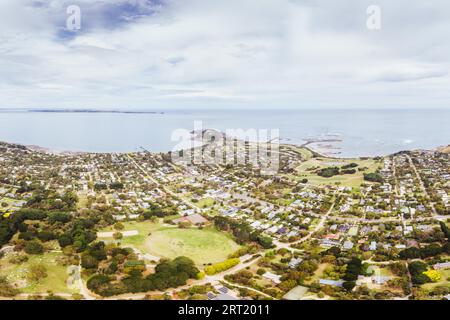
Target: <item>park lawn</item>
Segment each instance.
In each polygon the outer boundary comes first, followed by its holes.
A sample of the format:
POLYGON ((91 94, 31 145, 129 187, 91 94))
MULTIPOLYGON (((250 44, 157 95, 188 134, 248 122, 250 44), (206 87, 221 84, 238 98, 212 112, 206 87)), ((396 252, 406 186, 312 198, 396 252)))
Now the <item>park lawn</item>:
POLYGON ((47 252, 41 255, 29 255, 28 261, 20 264, 11 264, 7 259, 12 255, 8 255, 0 260, 0 276, 6 276, 10 282, 22 282, 26 285, 20 288, 19 288, 21 292, 34 294, 51 292, 56 293, 76 293, 77 290, 68 288, 66 281, 68 277, 67 267, 60 264, 58 259, 63 253, 55 252, 47 252), (27 279, 27 274, 30 267, 30 266, 37 264, 43 265, 46 269, 47 277, 36 283, 30 283, 27 279))
MULTIPOLYGON (((144 221, 142 222, 130 221, 121 223, 125 226, 123 231, 129 231, 136 230, 140 233, 138 235, 127 237, 122 238, 121 240, 117 241, 112 238, 103 238, 99 240, 106 240, 106 242, 120 242, 122 246, 131 246, 136 248, 141 251, 145 252, 146 249, 145 242, 148 236, 154 232, 159 230, 163 230, 177 227, 165 225, 159 222, 144 221)), ((103 232, 115 231, 112 226, 100 230, 103 232)))
POLYGON ((447 270, 439 270, 440 275, 441 273, 441 277, 440 281, 432 283, 427 283, 423 285, 422 286, 423 289, 431 291, 432 290, 436 287, 439 286, 450 286, 450 282, 446 279, 450 279, 450 269, 445 269, 447 270))
POLYGON ((206 228, 202 229, 194 228, 185 229, 173 228, 167 228, 153 232, 151 236, 145 241, 146 251, 151 254, 162 257, 173 258, 180 256, 185 256, 190 258, 198 265, 221 262, 227 259, 228 255, 234 252, 240 248, 229 236, 213 228, 206 228))
MULTIPOLYGON (((118 241, 123 246, 131 246, 145 253, 160 257, 173 258, 184 255, 192 259, 196 264, 201 265, 205 263, 214 263, 226 260, 228 255, 234 252, 240 248, 228 235, 213 228, 197 229, 199 228, 181 229, 175 226, 167 225, 160 222, 155 223, 150 221, 142 222, 123 222, 124 227, 124 231, 136 230, 140 233, 135 236, 125 237, 118 241)), ((112 226, 101 230, 102 232, 113 231, 112 226)), ((101 238, 106 242, 111 242, 116 241, 111 238, 101 238)))

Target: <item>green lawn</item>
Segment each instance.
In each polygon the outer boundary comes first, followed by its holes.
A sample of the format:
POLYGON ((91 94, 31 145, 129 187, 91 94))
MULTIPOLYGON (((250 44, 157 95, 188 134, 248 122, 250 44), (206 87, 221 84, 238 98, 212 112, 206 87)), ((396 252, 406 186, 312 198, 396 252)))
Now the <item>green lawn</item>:
POLYGON ((208 208, 214 205, 215 201, 213 198, 208 197, 200 200, 196 203, 195 204, 197 207, 202 208, 208 208))
MULTIPOLYGON (((145 253, 145 252, 155 256, 171 258, 184 255, 192 259, 199 265, 206 263, 213 263, 220 262, 226 259, 229 254, 234 252, 240 247, 226 234, 211 228, 197 229, 199 228, 181 229, 175 226, 171 226, 160 223, 153 223, 149 221, 143 222, 124 222, 125 230, 137 230, 139 235, 124 238, 119 241, 124 246, 131 246, 136 248, 145 253)), ((112 231, 111 227, 101 231, 112 231)), ((103 239, 101 240, 113 241, 113 239, 103 239)))
POLYGON ((58 262, 58 259, 61 255, 61 253, 55 252, 50 252, 40 255, 29 255, 29 260, 21 264, 11 264, 8 260, 11 255, 8 255, 0 260, 0 276, 6 276, 9 281, 20 283, 20 290, 24 293, 45 293, 50 290, 54 293, 73 293, 78 291, 69 289, 66 284, 66 281, 68 277, 67 267, 62 265, 58 262), (44 266, 47 271, 47 277, 41 280, 37 283, 30 282, 27 278, 29 267, 35 264, 39 264, 44 266))
MULTIPOLYGON (((150 221, 146 221, 140 222, 130 221, 132 222, 123 222, 124 227, 124 231, 137 230, 140 234, 133 236, 125 237, 119 241, 123 246, 132 246, 142 251, 145 251, 146 247, 144 243, 149 235, 156 231, 160 230, 164 230, 170 228, 176 228, 172 226, 167 226, 160 223, 154 223, 150 221)), ((111 226, 102 230, 102 232, 107 231, 115 231, 111 226)), ((100 240, 108 242, 114 240, 111 238, 101 238, 100 240)))
POLYGON ((226 259, 228 255, 236 251, 240 247, 236 243, 225 234, 211 228, 199 229, 168 229, 156 231, 145 241, 146 249, 150 254, 170 258, 174 258, 178 256, 186 256, 192 259, 199 265, 207 263, 215 263, 220 262, 226 259))

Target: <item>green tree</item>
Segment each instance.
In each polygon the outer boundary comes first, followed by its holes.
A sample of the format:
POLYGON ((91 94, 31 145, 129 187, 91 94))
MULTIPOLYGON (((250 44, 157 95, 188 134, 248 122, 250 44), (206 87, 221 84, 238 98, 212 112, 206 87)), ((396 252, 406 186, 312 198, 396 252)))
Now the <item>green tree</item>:
POLYGON ((44 248, 43 247, 38 241, 35 240, 27 242, 24 248, 24 251, 28 254, 41 254, 44 252, 44 248))

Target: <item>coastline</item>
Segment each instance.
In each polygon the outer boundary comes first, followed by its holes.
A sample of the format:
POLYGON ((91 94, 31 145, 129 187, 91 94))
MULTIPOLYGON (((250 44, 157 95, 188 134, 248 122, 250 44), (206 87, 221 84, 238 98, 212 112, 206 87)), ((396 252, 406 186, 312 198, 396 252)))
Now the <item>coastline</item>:
MULTIPOLYGON (((62 156, 71 156, 93 154, 124 154, 133 153, 137 151, 119 152, 92 152, 86 151, 64 150, 57 150, 46 147, 35 145, 30 145, 19 143, 4 141, 0 140, 0 144, 6 144, 20 146, 32 151, 45 153, 62 156)), ((376 156, 367 156, 351 157, 347 157, 336 155, 330 155, 322 152, 323 151, 312 146, 314 143, 323 142, 328 142, 326 141, 316 141, 304 140, 308 142, 302 144, 284 143, 280 143, 280 146, 289 146, 299 148, 303 148, 309 151, 316 157, 332 159, 339 159, 346 160, 353 159, 372 158, 377 157, 388 156, 392 154, 387 154, 376 156)), ((434 148, 430 149, 416 148, 412 149, 400 150, 396 152, 423 150, 426 151, 430 151, 446 153, 450 153, 450 145, 446 146, 438 146, 434 148)), ((150 150, 144 149, 147 152, 155 153, 156 154, 162 152, 155 152, 150 150)), ((169 150, 161 153, 167 153, 171 151, 169 150)))

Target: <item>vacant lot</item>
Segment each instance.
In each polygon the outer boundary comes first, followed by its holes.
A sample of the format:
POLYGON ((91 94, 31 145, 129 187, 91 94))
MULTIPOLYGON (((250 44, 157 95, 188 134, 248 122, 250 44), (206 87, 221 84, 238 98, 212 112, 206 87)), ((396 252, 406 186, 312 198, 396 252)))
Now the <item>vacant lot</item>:
POLYGON ((28 261, 18 264, 13 264, 9 262, 9 258, 11 258, 13 254, 9 254, 0 260, 0 276, 6 276, 10 282, 16 284, 23 293, 45 293, 49 290, 56 294, 59 293, 72 293, 77 292, 68 288, 66 282, 68 276, 67 267, 60 264, 59 259, 62 253, 54 252, 51 252, 40 255, 28 255, 28 261), (45 267, 47 276, 36 283, 28 279, 29 274, 29 270, 32 265, 41 265, 45 267))
POLYGON ((309 183, 316 185, 323 185, 327 184, 330 185, 338 183, 343 186, 347 186, 357 188, 364 182, 363 173, 373 172, 382 164, 372 159, 363 160, 359 159, 343 159, 321 158, 313 158, 303 163, 296 169, 297 173, 296 178, 301 179, 305 178, 308 179, 309 183), (358 164, 357 171, 355 174, 350 174, 338 175, 328 178, 319 176, 313 171, 329 167, 341 167, 350 163, 354 163, 358 164), (358 171, 359 168, 365 168, 362 172, 358 171))
POLYGON ((212 198, 208 197, 200 200, 196 203, 196 206, 200 208, 208 208, 214 205, 215 204, 215 200, 212 198))

